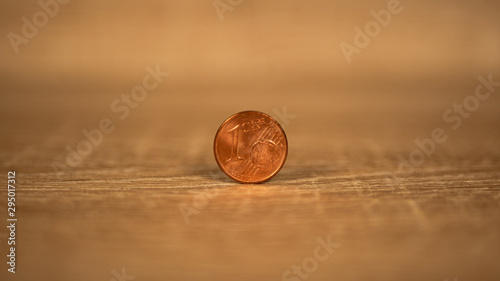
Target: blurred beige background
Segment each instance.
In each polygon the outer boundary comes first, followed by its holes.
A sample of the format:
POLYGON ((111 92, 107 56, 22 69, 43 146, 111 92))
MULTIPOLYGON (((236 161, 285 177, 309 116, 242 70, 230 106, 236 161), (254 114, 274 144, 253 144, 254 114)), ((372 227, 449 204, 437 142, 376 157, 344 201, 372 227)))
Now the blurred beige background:
MULTIPOLYGON (((309 280, 446 280, 499 280, 500 249, 500 101, 498 89, 454 131, 443 119, 443 113, 474 93, 480 75, 500 82, 500 1, 401 1, 402 11, 348 63, 339 46, 343 41, 353 45, 356 26, 361 28, 374 19, 369 11, 387 9, 388 1, 281 1, 243 0, 220 17, 211 0, 181 1, 72 1, 59 7, 59 11, 16 53, 8 34, 22 34, 23 16, 32 21, 33 15, 42 10, 37 1, 4 0, 0 5, 0 130, 0 153, 3 171, 14 169, 18 172, 19 272, 14 276, 5 273, 5 242, 0 235, 2 261, 1 280, 112 280, 122 267, 137 280, 282 280, 282 273, 312 254, 318 237, 329 236, 342 246, 310 275, 309 280), (247 186, 232 183, 219 172, 212 155, 213 136, 224 119, 237 112, 251 109, 271 113, 284 126, 290 144, 287 164, 269 184, 247 186), (76 166, 57 176, 52 166, 53 162, 65 163, 67 145, 74 148, 85 139, 81 131, 96 129, 103 118, 110 118, 117 127, 76 166), (112 103, 142 83, 148 67, 158 67, 169 74, 123 121, 111 108, 112 103), (393 180, 402 156, 406 157, 416 149, 414 141, 429 138, 434 128, 443 128, 449 138, 412 173, 393 180), (179 209, 209 188, 220 192, 188 225, 179 209), (294 118, 280 119, 276 112, 285 109, 294 118)), ((0 208, 0 219, 8 216, 4 207, 0 208)), ((219 0, 227 5, 236 1, 219 0)))
MULTIPOLYGON (((211 1, 94 1, 72 1, 59 7, 58 13, 48 21, 28 43, 19 45, 17 55, 7 36, 10 32, 21 34, 23 16, 31 19, 41 8, 36 1, 4 1, 2 5, 1 32, 6 36, 0 45, 2 80, 0 87, 2 120, 9 128, 11 137, 2 140, 7 143, 32 126, 55 137, 60 135, 61 125, 67 122, 82 122, 72 133, 64 132, 65 137, 81 138, 81 129, 96 127, 101 118, 114 116, 110 111, 111 102, 141 83, 146 67, 158 65, 171 75, 131 115, 147 118, 140 126, 134 125, 141 117, 130 118, 120 125, 130 132, 137 132, 147 125, 152 131, 164 129, 174 119, 213 117, 216 122, 240 110, 254 109, 267 112, 287 106, 288 112, 297 116, 296 124, 320 123, 336 132, 340 130, 332 122, 351 127, 355 124, 371 122, 370 128, 390 130, 395 122, 403 120, 401 114, 433 117, 413 124, 422 127, 422 132, 409 137, 410 142, 433 127, 442 125, 442 114, 449 107, 473 93, 479 75, 499 75, 500 62, 499 5, 496 1, 401 1, 402 9, 368 46, 352 56, 352 63, 348 63, 339 46, 342 41, 353 45, 354 27, 363 27, 373 19, 369 11, 387 9, 388 1, 306 1, 243 1, 220 18, 211 1), (155 113, 164 114, 164 122, 151 122, 155 113), (383 115, 391 121, 381 123, 383 115), (48 119, 35 118, 41 115, 48 119)), ((492 98, 481 104, 479 115, 486 115, 488 121, 499 119, 498 99, 492 98)), ((49 155, 45 161, 60 160, 65 156, 49 155)), ((22 137, 13 144, 34 144, 22 137)), ((471 127, 480 122, 470 119, 471 127)))
MULTIPOLYGON (((2 6, 1 31, 5 35, 1 45, 3 82, 2 87, 4 96, 30 104, 41 99, 47 100, 47 94, 57 95, 41 105, 50 106, 55 100, 74 99, 90 100, 93 96, 114 96, 141 77, 145 65, 158 64, 172 73, 168 87, 177 90, 192 90, 194 94, 222 101, 231 93, 237 103, 247 93, 258 96, 279 95, 286 99, 285 87, 295 89, 300 86, 315 98, 319 85, 328 85, 331 96, 343 95, 350 90, 382 90, 386 87, 416 83, 431 89, 435 84, 458 88, 455 83, 474 78, 480 74, 498 71, 500 39, 499 33, 498 1, 401 1, 403 9, 359 55, 354 55, 352 64, 347 64, 338 44, 344 41, 352 44, 355 26, 362 27, 373 18, 369 11, 386 9, 388 1, 271 1, 243 1, 231 11, 225 12, 222 22, 211 1, 144 1, 140 4, 135 1, 73 1, 61 6, 59 12, 26 44, 21 44, 17 56, 6 35, 11 31, 21 35, 22 17, 31 18, 40 8, 36 1, 3 1, 2 6)), ((404 98, 412 93, 402 93, 397 95, 404 98)))

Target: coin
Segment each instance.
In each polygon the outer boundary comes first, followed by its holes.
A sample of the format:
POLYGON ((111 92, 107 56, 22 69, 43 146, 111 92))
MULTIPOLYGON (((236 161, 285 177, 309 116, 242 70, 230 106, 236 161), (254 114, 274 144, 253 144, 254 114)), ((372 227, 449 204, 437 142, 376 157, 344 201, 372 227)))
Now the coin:
POLYGON ((277 121, 270 116, 264 113, 255 111, 245 111, 233 115, 223 122, 216 134, 214 141, 214 153, 217 164, 224 173, 234 180, 241 183, 260 183, 268 180, 277 174, 283 166, 287 157, 288 149, 287 139, 285 133, 277 121))

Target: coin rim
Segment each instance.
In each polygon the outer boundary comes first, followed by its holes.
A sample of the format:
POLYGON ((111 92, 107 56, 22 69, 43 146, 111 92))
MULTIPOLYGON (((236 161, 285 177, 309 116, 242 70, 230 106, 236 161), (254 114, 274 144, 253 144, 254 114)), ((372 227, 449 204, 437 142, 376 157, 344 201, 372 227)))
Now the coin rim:
POLYGON ((230 178, 239 183, 246 184, 255 184, 262 183, 269 180, 275 176, 276 174, 280 172, 284 165, 286 161, 288 154, 288 142, 286 134, 284 130, 278 122, 271 116, 265 113, 259 111, 251 110, 245 110, 247 111, 242 111, 234 114, 227 118, 219 127, 216 133, 214 138, 213 147, 214 157, 218 166, 219 166, 220 170, 230 178), (256 113, 261 114, 266 116, 276 124, 283 133, 286 145, 285 155, 283 160, 279 168, 274 172, 267 177, 262 180, 254 181, 242 181, 234 177, 225 171, 219 160, 217 156, 216 149, 217 138, 223 126, 236 116, 245 113, 256 113))

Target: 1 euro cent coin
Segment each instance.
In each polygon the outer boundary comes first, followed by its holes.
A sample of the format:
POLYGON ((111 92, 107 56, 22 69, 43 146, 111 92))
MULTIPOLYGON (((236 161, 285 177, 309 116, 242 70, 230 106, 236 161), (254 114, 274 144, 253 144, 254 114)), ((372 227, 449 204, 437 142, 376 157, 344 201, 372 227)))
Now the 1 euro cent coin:
POLYGON ((270 116, 264 113, 255 111, 245 111, 233 115, 223 122, 216 134, 214 141, 214 153, 217 164, 224 173, 234 180, 241 183, 260 183, 268 180, 277 174, 283 166, 287 157, 288 149, 287 139, 285 133, 277 121, 270 116))

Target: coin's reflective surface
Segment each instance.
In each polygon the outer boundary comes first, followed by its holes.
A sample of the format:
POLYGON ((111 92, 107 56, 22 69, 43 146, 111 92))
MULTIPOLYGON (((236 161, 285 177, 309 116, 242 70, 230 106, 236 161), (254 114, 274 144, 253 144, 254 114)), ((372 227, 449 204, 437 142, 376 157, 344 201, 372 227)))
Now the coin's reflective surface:
POLYGON ((214 153, 217 163, 223 172, 236 181, 243 183, 259 183, 268 180, 278 173, 287 158, 288 146, 286 135, 277 121, 267 114, 255 111, 244 111, 236 114, 228 118, 220 127, 215 137, 214 144, 214 153))

